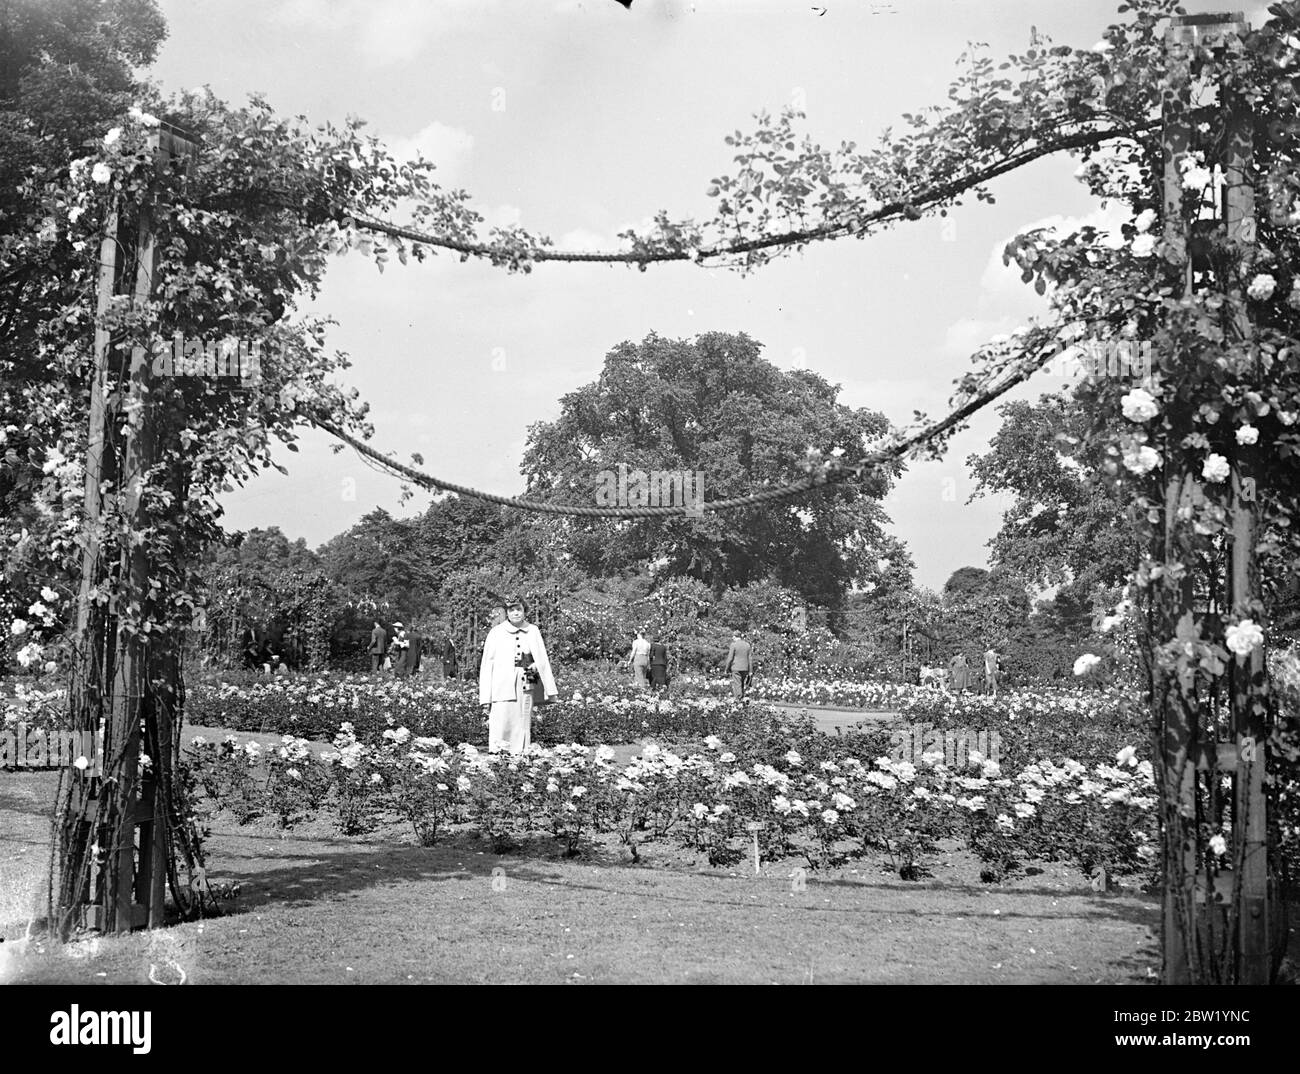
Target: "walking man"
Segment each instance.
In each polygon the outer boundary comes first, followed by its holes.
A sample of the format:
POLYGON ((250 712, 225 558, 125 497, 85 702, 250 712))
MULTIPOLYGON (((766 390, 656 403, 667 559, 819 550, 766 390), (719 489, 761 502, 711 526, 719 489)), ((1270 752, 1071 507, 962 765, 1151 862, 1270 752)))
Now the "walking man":
POLYGON ((371 672, 377 672, 383 663, 387 648, 387 635, 379 621, 374 621, 368 652, 370 656, 371 666, 371 672))
POLYGON ((731 688, 733 695, 737 700, 744 701, 752 679, 752 648, 749 642, 744 639, 740 630, 733 632, 733 638, 727 656, 723 672, 731 675, 731 688))

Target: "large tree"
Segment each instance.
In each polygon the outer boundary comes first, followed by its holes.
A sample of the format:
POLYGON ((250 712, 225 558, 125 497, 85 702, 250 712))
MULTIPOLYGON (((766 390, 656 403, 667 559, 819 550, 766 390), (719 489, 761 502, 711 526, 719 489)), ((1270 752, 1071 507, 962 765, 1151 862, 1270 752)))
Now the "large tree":
MULTIPOLYGON (((608 353, 599 379, 563 397, 559 419, 532 425, 522 467, 531 496, 559 503, 593 505, 604 472, 690 471, 702 473, 707 500, 760 492, 807 474, 811 446, 834 455, 854 455, 889 429, 882 414, 838 403, 839 389, 811 371, 784 372, 761 356, 761 345, 746 335, 711 332, 686 341, 650 335, 639 343, 623 342, 608 353)), ((853 582, 865 580, 886 541, 881 503, 899 469, 893 467, 813 497, 695 518, 659 518, 572 524, 567 539, 575 560, 593 574, 610 574, 652 562, 668 575, 686 575, 702 581, 717 591, 766 579, 794 588, 815 603, 837 607, 853 582)))
POLYGON ((1104 472, 1105 452, 1085 439, 1086 421, 1078 400, 1070 396, 1044 396, 1036 403, 1016 401, 998 407, 1003 421, 985 453, 967 459, 976 480, 976 497, 995 492, 1009 492, 1016 498, 1004 514, 1001 528, 991 540, 991 562, 1039 587, 1063 586, 1073 601, 1088 602, 1098 591, 1122 588, 1140 552, 1140 542, 1116 483, 1097 479, 1104 472))

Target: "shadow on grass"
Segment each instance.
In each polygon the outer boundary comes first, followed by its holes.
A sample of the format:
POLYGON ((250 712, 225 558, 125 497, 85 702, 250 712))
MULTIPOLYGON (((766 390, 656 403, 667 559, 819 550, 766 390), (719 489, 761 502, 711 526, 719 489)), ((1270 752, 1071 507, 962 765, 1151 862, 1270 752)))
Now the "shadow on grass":
MULTIPOLYGON (((656 865, 650 856, 640 864, 629 863, 622 848, 597 846, 581 857, 564 857, 559 847, 546 837, 530 839, 508 854, 493 854, 481 839, 467 833, 451 833, 444 842, 428 847, 332 838, 274 837, 249 831, 225 834, 222 847, 220 878, 240 882, 242 894, 227 911, 238 914, 274 906, 301 907, 322 901, 350 898, 369 890, 415 882, 475 883, 477 892, 484 890, 498 877, 568 892, 581 891, 612 896, 633 895, 655 905, 684 904, 724 908, 749 907, 756 891, 740 872, 729 875, 710 869, 656 865), (655 882, 662 877, 689 877, 698 890, 678 894, 655 882)), ((1120 894, 1088 898, 1088 891, 1037 886, 997 888, 981 884, 929 880, 913 883, 825 878, 809 873, 800 909, 842 920, 847 915, 923 920, 947 916, 979 921, 1114 921, 1155 929, 1159 919, 1158 901, 1153 896, 1120 894), (905 904, 912 895, 936 896, 940 905, 916 907, 905 904), (1039 904, 1023 910, 1005 906, 1010 899, 1039 904), (812 903, 808 899, 833 894, 834 903, 812 903), (864 898, 843 904, 859 892, 864 898)), ((757 882, 767 895, 788 887, 787 864, 770 863, 757 882)), ((1140 951, 1134 954, 1132 965, 1145 967, 1140 951)))

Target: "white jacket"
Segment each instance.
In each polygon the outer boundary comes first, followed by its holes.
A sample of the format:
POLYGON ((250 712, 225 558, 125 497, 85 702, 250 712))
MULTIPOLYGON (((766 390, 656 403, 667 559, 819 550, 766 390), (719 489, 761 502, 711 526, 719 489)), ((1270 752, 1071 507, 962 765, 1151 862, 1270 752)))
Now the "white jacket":
POLYGON ((546 698, 556 697, 558 693, 544 643, 539 630, 534 624, 525 623, 518 631, 507 620, 492 628, 485 640, 480 671, 480 704, 516 700, 516 653, 531 652, 546 698))

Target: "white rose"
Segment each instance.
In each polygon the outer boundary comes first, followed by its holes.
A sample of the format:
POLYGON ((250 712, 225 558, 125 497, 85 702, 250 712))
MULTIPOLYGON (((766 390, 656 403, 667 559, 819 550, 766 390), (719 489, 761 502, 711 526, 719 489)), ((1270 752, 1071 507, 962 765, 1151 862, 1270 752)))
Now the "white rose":
POLYGON ((1217 833, 1209 839, 1209 849, 1217 855, 1222 856, 1227 853, 1227 842, 1222 834, 1217 833))
POLYGON ((104 147, 110 147, 116 144, 121 136, 123 130, 119 127, 114 127, 107 132, 103 140, 104 147))
POLYGON ((1154 251, 1156 241, 1153 235, 1147 234, 1141 234, 1136 237, 1131 245, 1131 249, 1134 256, 1140 258, 1146 258, 1151 256, 1154 251))
POLYGON ((1247 293, 1250 298, 1257 301, 1265 301, 1271 298, 1276 288, 1276 280, 1271 274, 1262 273, 1255 276, 1247 288, 1247 293))
POLYGON ((47 586, 42 588, 40 592, 41 596, 46 602, 53 603, 58 600, 58 593, 51 588, 47 586))
POLYGON ((1156 212, 1149 208, 1142 211, 1135 219, 1135 228, 1140 233, 1144 233, 1148 231, 1156 219, 1156 212))
POLYGON ((1146 390, 1142 388, 1135 388, 1121 399, 1121 407, 1124 417, 1131 421, 1140 422, 1148 420, 1156 416, 1160 410, 1154 397, 1146 390))
POLYGON ((1226 644, 1231 651, 1240 656, 1247 656, 1264 641, 1264 635, 1262 630, 1252 619, 1243 619, 1240 623, 1229 626, 1226 631, 1226 644))
POLYGON ((1206 459, 1203 466, 1203 476, 1207 481, 1220 482, 1226 479, 1230 472, 1230 467, 1226 458, 1220 454, 1212 453, 1206 459))
POLYGON ((1073 671, 1076 676, 1081 676, 1087 674, 1094 668, 1101 663, 1101 658, 1094 654, 1086 653, 1079 656, 1076 660, 1073 666, 1073 671))
POLYGON ((1257 428, 1247 423, 1236 430, 1236 438, 1238 443, 1242 445, 1254 445, 1258 440, 1259 433, 1257 428))
POLYGON ((1148 473, 1161 463, 1161 457, 1157 451, 1149 446, 1143 445, 1126 451, 1123 457, 1124 466, 1132 472, 1141 475, 1148 473))
POLYGON ((25 633, 28 629, 29 625, 26 620, 20 618, 16 618, 12 621, 10 629, 13 636, 19 636, 25 633))
POLYGON ((109 182, 112 177, 112 172, 108 165, 103 162, 97 162, 92 169, 91 176, 92 181, 98 184, 105 184, 109 182))

